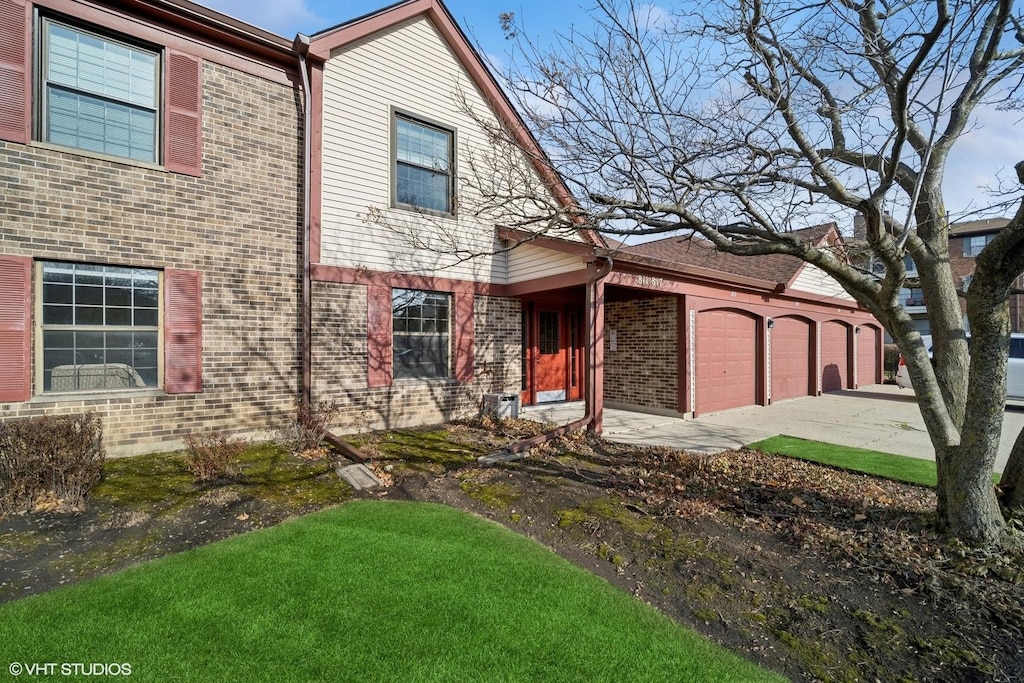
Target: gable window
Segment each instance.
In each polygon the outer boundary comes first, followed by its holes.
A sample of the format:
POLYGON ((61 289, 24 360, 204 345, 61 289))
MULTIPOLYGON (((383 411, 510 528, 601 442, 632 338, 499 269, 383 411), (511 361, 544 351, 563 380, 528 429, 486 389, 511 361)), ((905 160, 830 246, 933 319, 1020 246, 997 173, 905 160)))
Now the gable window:
POLYGON ((41 265, 41 329, 42 361, 40 369, 43 393, 159 387, 160 305, 161 274, 158 270, 44 261, 41 265))
POLYGON ((402 114, 394 114, 394 176, 393 180, 394 200, 396 204, 440 213, 453 213, 454 143, 454 132, 402 114))
POLYGON ((161 60, 158 53, 46 18, 42 22, 42 39, 39 96, 39 136, 45 142, 156 164, 159 160, 160 101, 159 92, 161 60))
POLYGON ((451 294, 398 288, 392 290, 393 350, 393 375, 394 379, 411 378, 444 378, 450 376, 450 344, 451 294))

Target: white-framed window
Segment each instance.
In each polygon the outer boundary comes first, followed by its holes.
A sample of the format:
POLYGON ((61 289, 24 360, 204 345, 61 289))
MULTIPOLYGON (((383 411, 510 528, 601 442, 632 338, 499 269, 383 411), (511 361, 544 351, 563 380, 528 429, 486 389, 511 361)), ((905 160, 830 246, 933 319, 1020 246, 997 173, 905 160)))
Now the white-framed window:
POLYGON ((963 255, 966 257, 976 257, 983 249, 986 245, 993 240, 996 234, 989 234, 985 235, 975 235, 963 239, 963 255))
POLYGON ((973 275, 967 275, 962 278, 962 292, 968 292, 973 280, 973 275))
POLYGON ((158 270, 91 264, 56 262, 39 262, 38 267, 40 328, 37 369, 43 393, 148 388, 158 388, 161 384, 160 294, 163 275, 158 270))
POLYGON ((455 142, 454 131, 396 111, 393 116, 393 196, 395 205, 444 214, 454 214, 455 142))
POLYGON ((900 303, 905 307, 918 307, 926 305, 922 289, 916 288, 903 288, 900 292, 900 303))
POLYGON ((41 17, 40 22, 40 55, 37 106, 38 138, 45 142, 150 163, 159 163, 161 58, 157 50, 142 47, 48 17, 41 17))
POLYGON ((392 292, 392 308, 393 330, 392 340, 393 356, 393 377, 397 379, 418 378, 446 378, 451 376, 451 335, 452 295, 448 293, 394 288, 392 292))

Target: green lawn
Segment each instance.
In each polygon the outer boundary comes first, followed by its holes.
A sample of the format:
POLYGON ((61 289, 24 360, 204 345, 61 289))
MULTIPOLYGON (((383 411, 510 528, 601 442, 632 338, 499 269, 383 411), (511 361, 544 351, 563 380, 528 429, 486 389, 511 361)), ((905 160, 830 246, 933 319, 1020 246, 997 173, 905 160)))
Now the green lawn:
POLYGON ((143 565, 110 576, 0 606, 0 661, 5 662, 122 662, 131 664, 132 681, 371 681, 599 681, 780 680, 676 625, 668 618, 535 543, 493 523, 436 504, 357 502, 143 565))
POLYGON ((934 487, 936 483, 936 470, 934 462, 922 459, 891 454, 866 449, 830 444, 781 435, 750 444, 747 447, 769 453, 779 454, 914 484, 934 487))

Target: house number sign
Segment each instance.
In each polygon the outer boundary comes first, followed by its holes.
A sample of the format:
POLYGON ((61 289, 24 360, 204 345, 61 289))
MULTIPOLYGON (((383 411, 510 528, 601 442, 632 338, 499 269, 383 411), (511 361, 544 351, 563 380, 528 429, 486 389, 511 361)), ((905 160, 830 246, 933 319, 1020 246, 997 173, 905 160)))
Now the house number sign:
POLYGON ((638 285, 659 288, 663 286, 665 282, 663 278, 645 275, 636 275, 635 280, 638 285))

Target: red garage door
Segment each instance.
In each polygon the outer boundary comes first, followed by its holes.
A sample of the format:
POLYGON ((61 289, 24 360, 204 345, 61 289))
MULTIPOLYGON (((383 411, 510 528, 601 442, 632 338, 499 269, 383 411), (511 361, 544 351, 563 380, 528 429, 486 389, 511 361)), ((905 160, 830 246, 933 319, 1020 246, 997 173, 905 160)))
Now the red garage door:
POLYGON ((821 328, 821 345, 822 361, 821 372, 822 392, 828 392, 837 391, 849 387, 848 371, 849 365, 848 329, 845 325, 834 322, 825 322, 821 328))
POLYGON ((757 369, 756 318, 732 311, 706 311, 697 316, 696 343, 696 411, 703 413, 756 404, 757 386, 757 369))
POLYGON ((881 334, 878 329, 872 326, 861 326, 860 333, 856 335, 857 351, 857 378, 858 386, 866 386, 875 384, 878 380, 879 347, 881 334))
POLYGON ((771 363, 772 401, 778 401, 807 395, 813 392, 811 385, 811 326, 809 322, 798 318, 775 318, 771 333, 771 363))

